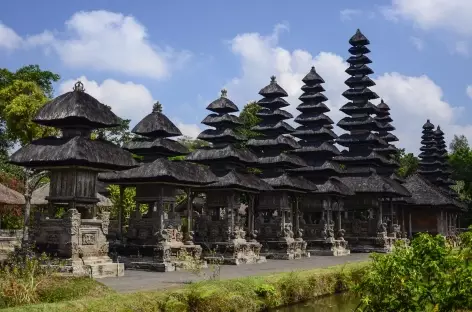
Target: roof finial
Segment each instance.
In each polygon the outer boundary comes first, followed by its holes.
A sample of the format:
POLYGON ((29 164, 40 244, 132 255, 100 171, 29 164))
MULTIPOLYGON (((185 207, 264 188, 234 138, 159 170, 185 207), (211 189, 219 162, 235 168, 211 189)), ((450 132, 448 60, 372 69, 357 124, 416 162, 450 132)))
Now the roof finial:
POLYGON ((384 101, 382 97, 381 99, 381 103, 384 103, 384 101))
POLYGON ((427 119, 427 123, 430 123, 430 119, 427 119))
POLYGON ((84 92, 85 91, 83 83, 81 81, 77 81, 74 85, 73 90, 74 91, 84 92))
POLYGON ((221 91, 221 96, 222 98, 226 98, 227 96, 227 90, 223 88, 221 91))
POLYGON ((153 105, 152 113, 161 113, 162 111, 162 104, 158 101, 156 101, 153 105))
POLYGON ((437 130, 441 130, 440 125, 438 125, 437 128, 437 130))
POLYGON ((271 83, 276 83, 276 77, 277 76, 273 75, 269 78, 271 79, 271 83))

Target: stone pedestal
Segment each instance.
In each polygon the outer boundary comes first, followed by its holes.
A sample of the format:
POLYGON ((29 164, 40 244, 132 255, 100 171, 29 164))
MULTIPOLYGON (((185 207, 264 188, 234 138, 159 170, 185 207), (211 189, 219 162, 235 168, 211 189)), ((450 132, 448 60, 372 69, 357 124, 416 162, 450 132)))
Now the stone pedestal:
POLYGON ((39 252, 45 252, 56 259, 64 261, 61 265, 61 271, 77 275, 85 275, 97 278, 113 276, 124 276, 124 268, 123 264, 115 263, 108 257, 109 245, 105 236, 108 234, 109 212, 104 212, 98 215, 98 218, 92 219, 81 219, 81 214, 75 209, 69 209, 62 219, 46 219, 42 218, 36 221, 36 225, 31 232, 31 238, 39 252))
POLYGON ((259 203, 255 220, 255 229, 258 234, 258 241, 262 244, 261 254, 268 259, 279 259, 283 260, 298 259, 304 257, 310 257, 310 253, 307 250, 307 244, 302 237, 304 231, 298 231, 294 234, 292 221, 293 215, 293 211, 289 196, 287 192, 281 191, 279 192, 268 192, 264 193, 259 196, 259 203))
POLYGON ((223 262, 220 264, 238 265, 244 263, 260 263, 266 261, 265 257, 261 256, 261 244, 256 241, 248 241, 245 239, 246 233, 239 224, 231 226, 227 220, 212 220, 211 216, 203 215, 196 220, 195 233, 195 241, 203 247, 203 255, 204 259, 211 263, 223 262))
MULTIPOLYGON (((158 206, 156 211, 152 212, 150 218, 143 218, 138 210, 130 219, 129 224, 128 236, 125 243, 117 250, 122 262, 125 263, 126 269, 139 269, 163 272, 173 271, 185 268, 189 261, 200 261, 202 250, 201 246, 194 244, 192 237, 184 237, 180 216, 170 211, 166 216, 158 206)), ((201 266, 206 266, 203 262, 201 266)))
POLYGON ((22 232, 22 230, 0 230, 0 257, 6 258, 7 254, 14 251, 17 246, 18 248, 21 244, 22 232))

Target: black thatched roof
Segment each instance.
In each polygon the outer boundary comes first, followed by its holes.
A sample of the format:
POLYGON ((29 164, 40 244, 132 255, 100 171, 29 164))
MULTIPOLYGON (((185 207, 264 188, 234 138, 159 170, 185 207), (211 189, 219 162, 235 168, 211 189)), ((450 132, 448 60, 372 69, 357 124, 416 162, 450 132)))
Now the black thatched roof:
POLYGON ((214 112, 220 114, 226 114, 230 113, 237 112, 239 111, 238 107, 229 99, 227 97, 227 90, 223 89, 221 92, 221 96, 217 99, 209 104, 206 109, 214 112))
POLYGON ((271 83, 259 92, 264 98, 258 102, 263 108, 258 116, 261 120, 258 125, 254 126, 252 130, 263 135, 248 141, 248 147, 255 152, 258 158, 257 168, 262 169, 262 177, 274 188, 297 192, 317 189, 315 185, 307 180, 286 174, 283 170, 294 168, 307 166, 306 162, 298 156, 288 153, 289 151, 301 147, 295 140, 284 135, 291 134, 295 129, 282 120, 290 118, 292 115, 280 109, 289 104, 281 98, 288 96, 287 92, 279 85, 277 84, 275 76, 271 76, 271 83))
POLYGON ((412 205, 425 206, 434 206, 436 207, 441 206, 446 207, 463 209, 464 205, 461 203, 456 201, 442 192, 439 187, 436 186, 430 182, 425 178, 418 174, 414 174, 407 178, 404 186, 408 189, 412 196, 407 202, 412 205))
POLYGON ((240 149, 230 144, 226 146, 220 148, 210 147, 204 147, 196 150, 187 156, 186 159, 188 161, 202 163, 210 165, 216 161, 221 162, 230 162, 250 165, 257 162, 255 155, 248 150, 244 149, 240 149))
POLYGON ((317 186, 313 183, 308 180, 301 177, 294 176, 290 176, 289 174, 285 173, 276 177, 262 179, 267 183, 273 187, 274 189, 301 192, 312 192, 317 190, 317 186))
POLYGON ((348 59, 349 67, 346 71, 351 77, 346 80, 346 84, 349 88, 342 95, 350 101, 340 109, 349 116, 339 121, 338 126, 350 132, 341 135, 335 142, 349 148, 340 155, 333 158, 346 166, 345 176, 341 180, 357 193, 363 193, 378 194, 378 196, 386 196, 397 197, 408 196, 408 192, 395 180, 389 179, 397 164, 391 158, 392 149, 388 142, 382 139, 376 132, 382 132, 382 137, 388 136, 385 132, 394 129, 384 117, 388 113, 388 107, 383 101, 379 107, 372 104, 370 100, 377 99, 378 95, 369 88, 375 85, 374 81, 367 76, 374 72, 367 64, 373 63, 367 55, 371 51, 365 46, 371 43, 367 39, 358 29, 349 42, 352 47, 349 51, 351 55, 348 59), (377 114, 381 118, 372 118, 372 114, 377 114))
POLYGON ((286 91, 281 87, 280 87, 276 81, 276 77, 275 76, 271 76, 271 83, 259 91, 259 94, 264 97, 274 98, 281 97, 287 97, 288 95, 286 91))
POLYGON ((292 138, 288 136, 279 135, 274 139, 267 138, 267 139, 260 138, 262 139, 251 139, 247 142, 247 146, 251 148, 251 149, 264 148, 264 146, 276 146, 282 150, 289 150, 293 149, 300 148, 300 146, 297 142, 297 141, 292 138))
POLYGON ((181 132, 168 117, 163 114, 156 109, 153 109, 152 113, 143 118, 132 130, 133 133, 148 137, 154 138, 163 137, 174 137, 183 135, 181 132))
POLYGON ((116 184, 158 183, 167 184, 172 184, 178 186, 196 186, 209 184, 217 180, 217 178, 207 167, 183 161, 171 161, 165 158, 161 158, 149 163, 144 163, 137 167, 129 170, 117 172, 110 172, 99 174, 98 180, 105 182, 116 184))
POLYGON ((124 144, 123 149, 127 150, 133 153, 141 156, 146 155, 154 155, 157 157, 168 157, 184 155, 188 154, 189 150, 183 145, 179 142, 170 139, 164 138, 148 139, 150 138, 136 138, 131 141, 124 144))
POLYGON ((269 184, 257 177, 251 174, 245 173, 240 172, 235 170, 231 170, 223 176, 218 177, 218 181, 200 188, 207 190, 217 189, 249 191, 249 192, 270 191, 274 189, 269 184))
POLYGON ((120 125, 120 119, 109 108, 87 93, 85 91, 82 83, 80 81, 75 84, 73 91, 60 95, 44 105, 38 112, 33 119, 34 122, 42 125, 60 128, 72 128, 76 126, 87 127, 92 129, 114 127, 120 125))
POLYGON ((340 154, 339 150, 334 145, 334 140, 338 137, 332 130, 333 121, 325 114, 329 109, 323 102, 329 99, 322 92, 325 90, 322 85, 324 82, 323 78, 317 73, 315 67, 312 67, 308 74, 302 80, 305 84, 301 89, 305 92, 298 98, 303 102, 297 108, 301 113, 294 121, 302 125, 297 128, 293 135, 301 139, 299 143, 301 147, 291 152, 298 155, 307 163, 307 166, 290 170, 291 173, 306 178, 317 185, 317 189, 316 193, 322 194, 341 195, 348 195, 352 193, 347 186, 343 184, 340 180, 332 179, 338 175, 343 171, 338 163, 334 161, 333 157, 340 154))
POLYGON ((63 138, 49 137, 36 140, 29 144, 21 148, 12 155, 10 159, 11 163, 22 166, 29 167, 71 166, 82 166, 99 169, 108 170, 119 170, 128 169, 137 166, 137 164, 130 153, 109 142, 98 139, 94 140, 81 136, 69 138, 63 138))
POLYGON ((348 175, 339 179, 352 190, 357 193, 370 194, 374 194, 380 197, 407 197, 411 196, 408 190, 403 186, 399 183, 393 180, 378 175, 375 171, 369 172, 362 172, 358 174, 346 174, 348 175))
POLYGON ((441 172, 438 177, 436 184, 448 192, 453 192, 450 186, 456 184, 451 178, 451 174, 452 172, 449 165, 448 158, 448 154, 444 137, 444 133, 441 129, 439 124, 434 132, 435 146, 439 155, 438 160, 440 164, 438 168, 441 172))
POLYGON ((199 134, 197 138, 214 144, 219 144, 224 143, 231 144, 243 141, 246 139, 234 130, 229 128, 220 128, 218 129, 206 129, 199 134))
POLYGON ((328 179, 323 183, 321 184, 316 184, 317 188, 317 189, 314 193, 326 195, 349 196, 355 195, 355 192, 342 182, 336 177, 331 177, 328 179))

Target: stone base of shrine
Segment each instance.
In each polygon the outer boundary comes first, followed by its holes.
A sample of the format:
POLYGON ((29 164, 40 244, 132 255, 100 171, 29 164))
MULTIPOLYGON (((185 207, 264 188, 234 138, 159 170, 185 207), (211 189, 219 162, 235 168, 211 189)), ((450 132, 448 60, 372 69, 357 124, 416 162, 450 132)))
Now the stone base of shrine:
POLYGON ((81 276, 87 276, 93 278, 117 277, 124 276, 124 270, 125 268, 123 263, 115 263, 107 256, 100 257, 89 257, 85 259, 80 259, 76 260, 70 259, 64 260, 63 263, 52 265, 57 267, 59 272, 66 275, 81 276))
POLYGON ((350 249, 352 253, 368 253, 372 252, 381 253, 388 253, 392 251, 394 244, 394 242, 399 239, 392 237, 347 237, 346 239, 349 243, 350 249))
POLYGON ((207 242, 201 245, 204 245, 203 253, 203 257, 209 264, 220 264, 231 265, 248 264, 261 263, 266 262, 266 258, 260 254, 261 244, 257 242, 248 242, 243 239, 235 239, 229 242, 207 242))
POLYGON ((260 241, 261 245, 262 243, 261 255, 265 256, 267 259, 286 260, 300 259, 304 257, 310 257, 311 253, 307 251, 306 246, 306 241, 299 239, 282 239, 280 240, 274 240, 260 241))
POLYGON ((163 242, 156 245, 127 245, 123 244, 119 246, 114 246, 118 257, 117 258, 118 261, 124 263, 126 269, 143 270, 162 272, 170 272, 180 270, 184 270, 192 266, 198 266, 201 268, 207 268, 207 263, 201 259, 202 250, 201 246, 192 244, 174 243, 163 242))
POLYGON ((316 256, 346 256, 350 254, 350 250, 347 247, 347 241, 343 240, 336 240, 330 241, 323 239, 315 239, 311 240, 306 238, 307 246, 307 250, 311 255, 316 256))

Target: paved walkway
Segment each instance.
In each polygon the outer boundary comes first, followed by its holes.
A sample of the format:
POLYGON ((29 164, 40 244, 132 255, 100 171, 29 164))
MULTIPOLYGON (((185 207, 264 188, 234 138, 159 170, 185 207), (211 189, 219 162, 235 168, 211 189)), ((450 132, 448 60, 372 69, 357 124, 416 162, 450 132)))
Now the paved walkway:
MULTIPOLYGON (((265 263, 257 264, 245 264, 237 266, 231 266, 227 265, 221 266, 220 279, 228 279, 248 276, 261 275, 265 275, 278 272, 288 272, 296 270, 300 270, 327 267, 350 262, 363 261, 368 260, 369 254, 353 254, 351 255, 342 257, 326 256, 314 256, 310 258, 305 258, 297 260, 269 260, 265 263)), ((145 271, 125 270, 125 277, 116 278, 116 277, 100 279, 101 282, 119 292, 133 292, 143 290, 152 290, 161 289, 178 286, 194 281, 203 280, 205 276, 199 277, 189 272, 181 271, 162 273, 145 271)), ((211 275, 211 270, 208 269, 201 272, 207 276, 211 275)))

